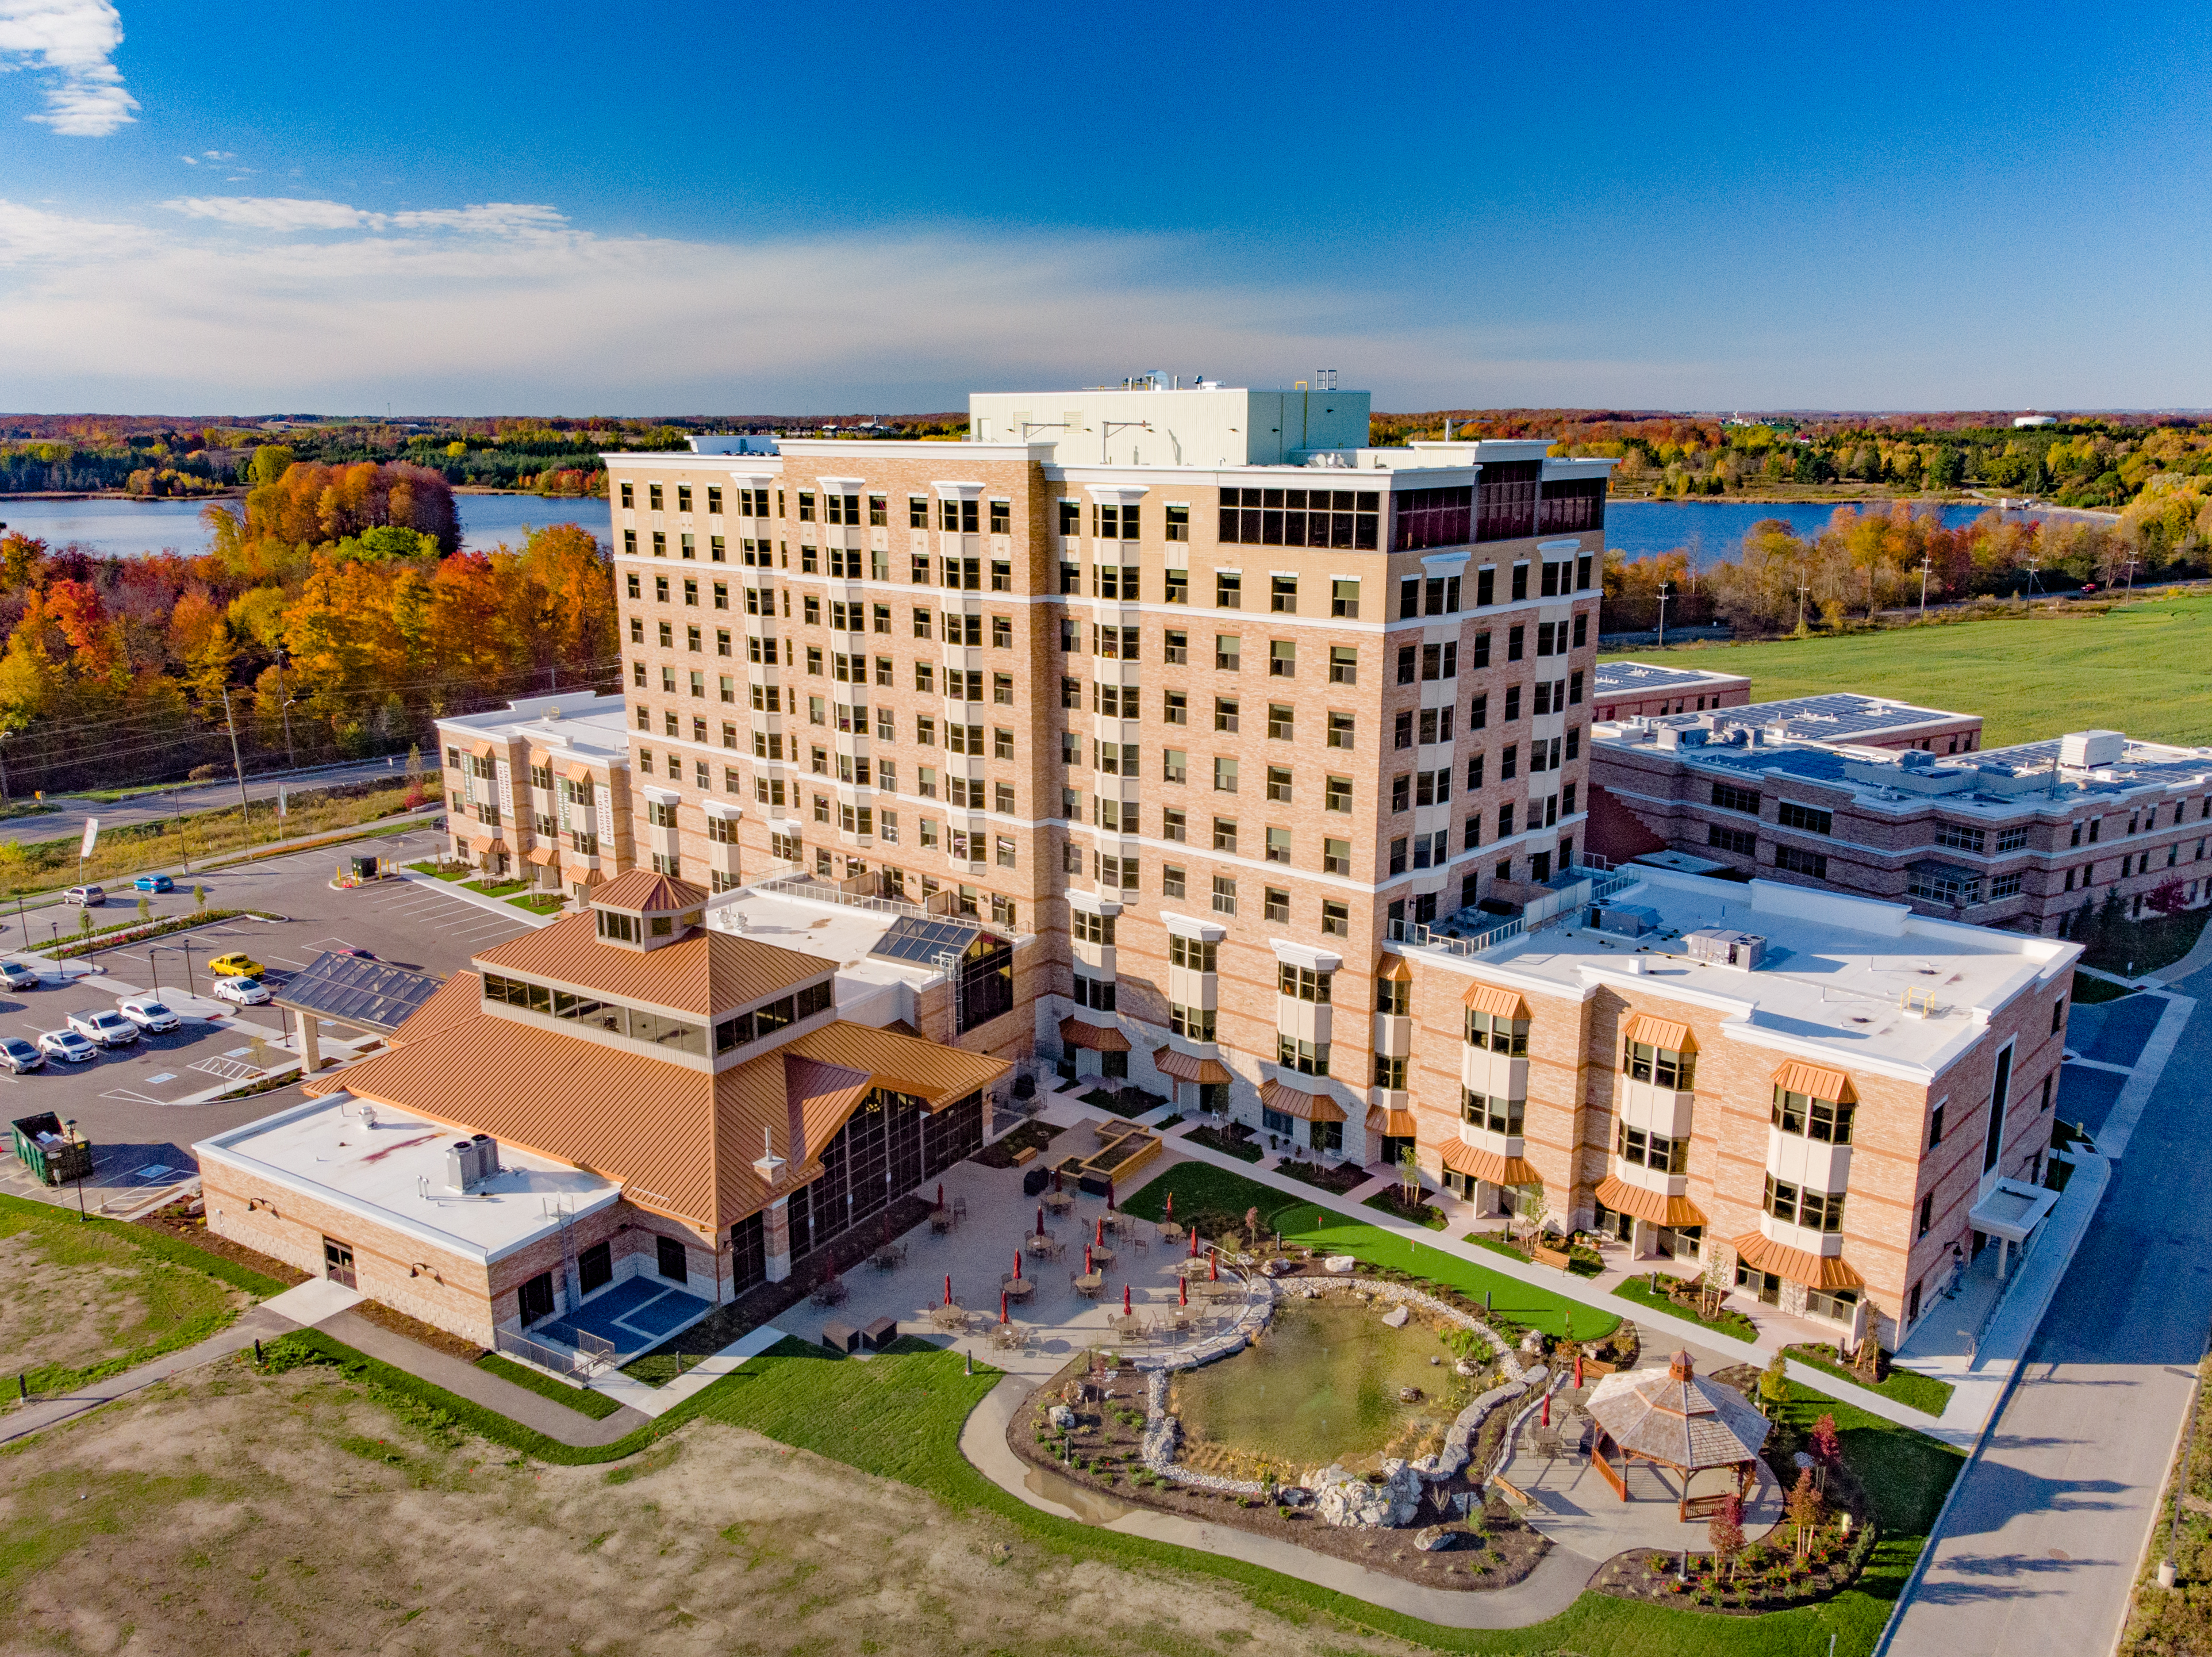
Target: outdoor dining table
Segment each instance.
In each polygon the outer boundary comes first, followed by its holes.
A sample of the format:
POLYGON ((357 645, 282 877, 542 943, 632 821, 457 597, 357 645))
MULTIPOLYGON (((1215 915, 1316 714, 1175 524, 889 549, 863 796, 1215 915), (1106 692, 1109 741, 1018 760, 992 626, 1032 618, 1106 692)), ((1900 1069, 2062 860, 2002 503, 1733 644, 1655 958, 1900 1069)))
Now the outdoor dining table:
POLYGON ((1041 1258, 1052 1256, 1058 1253, 1061 1246, 1056 1240, 1048 1235, 1032 1234, 1024 1240, 1024 1246, 1029 1253, 1041 1258))
POLYGON ((929 1315, 933 1326, 939 1331, 951 1331, 964 1327, 967 1317, 965 1310, 957 1305, 941 1305, 932 1309, 929 1315))
POLYGON ((894 1245, 885 1245, 876 1250, 872 1258, 873 1264, 878 1269, 887 1271, 896 1269, 901 1262, 901 1252, 894 1245))
POLYGON ((1125 1337, 1135 1337, 1146 1331, 1147 1325, 1144 1313, 1133 1312, 1129 1313, 1112 1313, 1107 1319, 1109 1329, 1125 1337))
POLYGON ((1009 1299, 1017 1301, 1025 1301, 1033 1293, 1036 1280, 1030 1277, 1015 1278, 1006 1275, 1002 1279, 1002 1290, 1009 1299))
POLYGON ((1089 1248, 1088 1252, 1093 1263, 1103 1270, 1109 1268, 1115 1264, 1115 1252, 1112 1247, 1099 1246, 1095 1245, 1089 1248))
POLYGON ((1171 1221, 1163 1221, 1158 1224, 1157 1231, 1160 1240, 1170 1243, 1180 1241, 1183 1236, 1183 1228, 1177 1222, 1171 1221))
POLYGON ((1066 1214, 1073 1208, 1075 1200, 1073 1195, 1063 1191, 1048 1193, 1043 1198, 1043 1204, 1048 1211, 1056 1215, 1066 1214))
POLYGON ((1185 1277, 1205 1278, 1209 1276, 1212 1270, 1210 1263, 1206 1258, 1186 1257, 1176 1261, 1171 1269, 1176 1275, 1185 1277))
POLYGON ((942 1234, 951 1230, 954 1221, 953 1214, 949 1206, 939 1206, 931 1210, 930 1221, 933 1233, 942 1234))
POLYGON ((1077 1276, 1073 1281, 1076 1290, 1087 1298, 1095 1297, 1103 1288, 1104 1278, 1103 1272, 1094 1271, 1077 1276))

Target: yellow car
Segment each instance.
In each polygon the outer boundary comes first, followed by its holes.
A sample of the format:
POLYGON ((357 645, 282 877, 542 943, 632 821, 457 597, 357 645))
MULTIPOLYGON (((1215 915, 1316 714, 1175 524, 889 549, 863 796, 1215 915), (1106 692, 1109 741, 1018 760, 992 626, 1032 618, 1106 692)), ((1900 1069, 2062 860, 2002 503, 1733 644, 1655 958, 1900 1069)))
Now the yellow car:
POLYGON ((246 953, 234 952, 214 958, 207 963, 209 972, 216 976, 260 977, 266 970, 246 953))

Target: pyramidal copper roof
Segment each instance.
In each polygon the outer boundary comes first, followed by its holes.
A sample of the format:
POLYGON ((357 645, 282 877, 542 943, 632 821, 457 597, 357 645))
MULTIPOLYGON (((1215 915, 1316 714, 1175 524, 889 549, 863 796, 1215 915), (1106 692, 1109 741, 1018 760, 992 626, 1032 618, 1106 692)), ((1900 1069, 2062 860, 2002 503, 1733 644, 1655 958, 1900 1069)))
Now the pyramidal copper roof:
POLYGON ((704 888, 651 869, 633 869, 605 883, 592 894, 592 904, 639 912, 678 911, 702 909, 711 894, 704 888))
MULTIPOLYGON (((744 937, 702 929, 660 947, 641 952, 607 943, 598 938, 592 914, 572 915, 478 953, 473 963, 482 968, 619 997, 704 1018, 750 1004, 835 972, 833 961, 744 937)), ((601 890, 609 889, 641 872, 634 870, 601 890)))

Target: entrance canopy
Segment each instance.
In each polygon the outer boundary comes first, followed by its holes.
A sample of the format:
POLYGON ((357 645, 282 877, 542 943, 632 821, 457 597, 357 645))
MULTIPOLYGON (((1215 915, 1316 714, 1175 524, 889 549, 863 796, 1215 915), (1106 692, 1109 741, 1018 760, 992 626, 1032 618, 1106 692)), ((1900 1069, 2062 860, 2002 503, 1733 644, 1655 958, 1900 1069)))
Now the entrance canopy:
POLYGON ((1972 1228, 2016 1246, 2023 1244, 2058 1200, 2059 1191, 2008 1179, 2000 1179, 1970 1211, 1968 1218, 1972 1228))

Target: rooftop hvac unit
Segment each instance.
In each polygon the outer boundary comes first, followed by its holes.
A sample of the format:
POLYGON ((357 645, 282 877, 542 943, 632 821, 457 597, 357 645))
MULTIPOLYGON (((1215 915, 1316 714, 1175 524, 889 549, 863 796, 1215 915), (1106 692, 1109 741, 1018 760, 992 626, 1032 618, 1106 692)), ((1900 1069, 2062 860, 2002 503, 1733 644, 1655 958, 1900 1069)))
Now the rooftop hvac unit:
POLYGON ((501 1172, 498 1142, 490 1136, 480 1133, 473 1136, 471 1142, 476 1149, 477 1161, 477 1179, 479 1183, 488 1180, 501 1172))
POLYGON ((2118 764, 2124 756, 2125 737, 2121 732, 2098 729, 2067 734, 2060 738, 2060 762, 2065 767, 2086 769, 2118 764))
POLYGON ((1898 763, 1901 769, 1914 771, 1931 770, 1935 765, 1935 756, 1925 751, 1913 749, 1901 752, 1899 756, 1898 763))
POLYGON ((1686 933, 1683 942, 1692 959, 1708 964, 1729 966, 1748 971, 1757 970, 1762 963, 1766 941, 1763 936, 1719 928, 1705 928, 1686 933))
POLYGON ((464 1138, 450 1142, 447 1156, 447 1184, 451 1190, 465 1192, 478 1183, 478 1153, 473 1139, 464 1138))
POLYGON ((1590 925, 1596 929, 1627 937, 1639 937, 1659 928, 1662 920, 1656 910, 1646 905, 1618 905, 1600 904, 1591 907, 1590 925))

